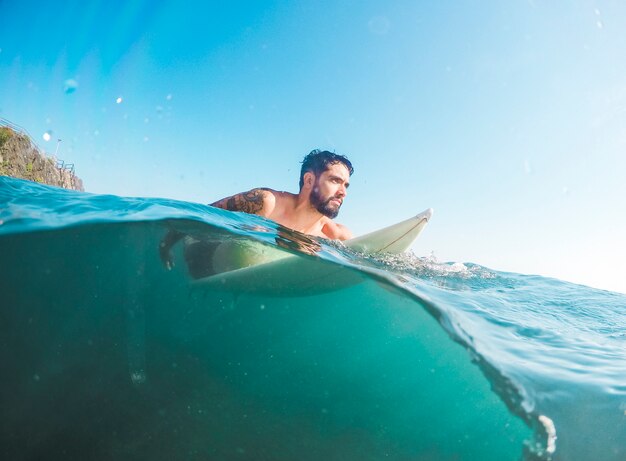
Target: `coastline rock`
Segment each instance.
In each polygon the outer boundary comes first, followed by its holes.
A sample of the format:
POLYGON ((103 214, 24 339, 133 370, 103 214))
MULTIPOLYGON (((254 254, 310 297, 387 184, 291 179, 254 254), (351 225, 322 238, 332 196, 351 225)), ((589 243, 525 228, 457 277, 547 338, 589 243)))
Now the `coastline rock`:
POLYGON ((24 179, 58 187, 80 191, 84 191, 83 181, 74 174, 73 166, 68 168, 56 158, 48 156, 41 152, 28 136, 5 126, 0 126, 0 175, 24 179))

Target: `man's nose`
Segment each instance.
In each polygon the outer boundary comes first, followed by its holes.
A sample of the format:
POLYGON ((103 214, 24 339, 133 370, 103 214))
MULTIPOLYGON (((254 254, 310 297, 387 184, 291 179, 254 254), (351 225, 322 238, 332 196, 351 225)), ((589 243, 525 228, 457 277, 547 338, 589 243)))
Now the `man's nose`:
POLYGON ((341 197, 345 197, 347 194, 347 190, 345 186, 343 185, 341 185, 338 190, 337 195, 339 195, 341 197))

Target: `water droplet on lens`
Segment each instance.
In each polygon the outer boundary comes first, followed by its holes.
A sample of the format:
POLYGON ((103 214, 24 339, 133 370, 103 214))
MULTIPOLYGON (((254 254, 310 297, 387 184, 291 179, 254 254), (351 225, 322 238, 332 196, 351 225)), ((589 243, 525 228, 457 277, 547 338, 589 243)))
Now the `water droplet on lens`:
POLYGON ((64 83, 64 93, 66 94, 70 94, 74 92, 75 92, 78 87, 78 83, 76 80, 72 79, 67 79, 64 83))

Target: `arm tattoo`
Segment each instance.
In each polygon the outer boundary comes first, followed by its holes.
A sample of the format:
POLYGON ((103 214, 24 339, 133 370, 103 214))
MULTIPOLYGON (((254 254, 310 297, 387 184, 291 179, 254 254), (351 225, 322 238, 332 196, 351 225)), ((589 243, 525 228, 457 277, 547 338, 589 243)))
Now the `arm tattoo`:
POLYGON ((256 188, 249 191, 231 196, 210 204, 213 206, 231 211, 242 211, 251 214, 258 214, 263 209, 264 205, 265 189, 256 188))

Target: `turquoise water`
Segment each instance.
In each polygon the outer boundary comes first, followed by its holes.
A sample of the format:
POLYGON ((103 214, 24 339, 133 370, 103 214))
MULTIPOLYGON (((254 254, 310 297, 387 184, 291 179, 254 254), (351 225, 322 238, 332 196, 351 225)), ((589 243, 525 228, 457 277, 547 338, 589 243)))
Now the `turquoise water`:
POLYGON ((307 242, 302 254, 303 238, 260 218, 177 201, 82 194, 0 176, 0 290, 0 358, 2 363, 0 445, 4 459, 171 459, 504 460, 509 459, 626 460, 626 296, 542 277, 500 272, 469 263, 443 263, 413 255, 377 258, 356 254, 329 242, 307 242), (182 241, 174 249, 174 268, 168 272, 159 260, 159 242, 171 228, 210 242, 256 241, 293 254, 313 270, 332 271, 338 283, 320 290, 250 293, 245 287, 232 291, 195 283, 185 263, 182 241))

